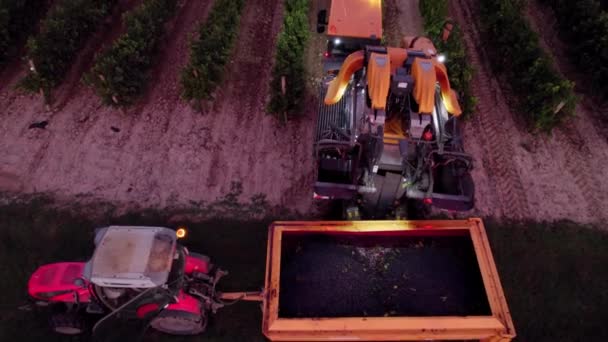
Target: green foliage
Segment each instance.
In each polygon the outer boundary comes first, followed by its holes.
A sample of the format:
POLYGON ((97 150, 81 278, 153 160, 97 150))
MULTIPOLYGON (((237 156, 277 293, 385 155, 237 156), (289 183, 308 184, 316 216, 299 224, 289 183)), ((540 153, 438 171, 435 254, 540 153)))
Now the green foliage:
POLYGON ((271 99, 269 105, 269 111, 279 117, 283 117, 287 119, 299 113, 304 99, 306 83, 305 78, 306 71, 304 63, 305 48, 310 35, 308 22, 309 2, 305 0, 285 0, 286 10, 284 19, 283 28, 278 38, 274 69, 273 70, 271 84, 271 99), (285 81, 285 93, 283 93, 283 78, 285 81))
POLYGON ((216 87, 221 83, 225 68, 231 54, 232 49, 238 34, 240 17, 244 3, 244 0, 217 0, 206 22, 199 27, 199 37, 191 42, 190 63, 182 70, 181 83, 183 88, 182 97, 187 100, 196 100, 209 99, 216 87))
POLYGON ((489 56, 495 71, 501 73, 505 76, 518 98, 518 103, 522 114, 532 130, 549 132, 567 118, 573 116, 577 100, 573 92, 574 84, 558 74, 549 58, 540 46, 537 35, 530 27, 522 12, 526 1, 482 0, 480 4, 480 19, 484 32, 484 43, 490 50, 489 56))
POLYGON ((450 82, 452 87, 459 92, 464 118, 469 117, 473 114, 477 100, 472 94, 470 83, 474 72, 472 67, 469 62, 461 31, 456 25, 454 25, 449 39, 444 43, 442 36, 443 29, 448 15, 448 0, 421 0, 419 3, 422 16, 424 20, 425 30, 440 52, 446 55, 447 59, 446 64, 449 74, 450 82))
POLYGON ((561 0, 542 0, 552 8, 556 16, 562 37, 570 44, 570 55, 574 63, 588 76, 593 90, 604 99, 608 99, 608 44, 608 12, 601 10, 608 8, 608 1, 599 2, 595 0, 579 0, 575 1, 561 0))
POLYGON ((31 71, 22 83, 22 87, 28 91, 37 92, 42 89, 47 96, 51 89, 59 84, 67 73, 79 50, 105 17, 109 14, 116 0, 62 0, 54 6, 47 18, 43 21, 40 33, 35 37, 29 39, 27 44, 28 52, 28 57, 32 62, 35 69, 31 71))
POLYGON ((448 0, 439 0, 435 1, 431 0, 421 0, 419 3, 419 7, 424 23, 424 28, 426 32, 430 37, 435 38, 439 38, 441 34, 448 15, 448 0))
POLYGON ((93 85, 96 91, 106 104, 121 106, 132 104, 143 91, 148 76, 148 72, 152 65, 153 57, 164 31, 164 24, 175 13, 176 5, 176 0, 146 0, 144 3, 123 17, 126 23, 126 32, 114 42, 111 47, 96 57, 95 64, 86 80, 93 85))
POLYGON ((0 66, 5 63, 7 59, 14 51, 15 45, 19 43, 34 29, 35 25, 40 17, 45 12, 47 5, 47 1, 35 0, 0 0, 0 66))

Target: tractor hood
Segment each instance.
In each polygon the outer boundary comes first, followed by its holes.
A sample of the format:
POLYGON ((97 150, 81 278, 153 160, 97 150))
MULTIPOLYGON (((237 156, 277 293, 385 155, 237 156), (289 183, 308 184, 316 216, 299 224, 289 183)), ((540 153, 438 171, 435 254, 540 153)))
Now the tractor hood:
POLYGON ((28 282, 28 291, 31 297, 45 301, 50 300, 62 302, 70 302, 74 300, 74 292, 78 292, 80 302, 87 302, 89 297, 87 287, 77 283, 82 276, 84 263, 80 262, 60 262, 41 266, 33 273, 28 282))

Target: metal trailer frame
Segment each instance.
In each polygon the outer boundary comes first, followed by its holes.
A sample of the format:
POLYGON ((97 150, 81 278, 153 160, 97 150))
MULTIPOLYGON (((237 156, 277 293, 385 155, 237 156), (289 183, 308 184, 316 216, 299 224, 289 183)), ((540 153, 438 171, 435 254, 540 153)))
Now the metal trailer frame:
POLYGON ((484 342, 509 342, 515 337, 515 330, 492 254, 485 229, 481 219, 472 218, 467 220, 415 221, 376 221, 274 222, 269 230, 268 239, 265 290, 263 297, 263 332, 271 341, 311 341, 362 340, 385 341, 418 340, 452 340, 475 339, 484 342), (491 316, 444 317, 377 317, 284 319, 279 317, 281 246, 282 236, 284 232, 350 233, 381 233, 399 232, 414 236, 468 235, 471 237, 491 311, 491 316))

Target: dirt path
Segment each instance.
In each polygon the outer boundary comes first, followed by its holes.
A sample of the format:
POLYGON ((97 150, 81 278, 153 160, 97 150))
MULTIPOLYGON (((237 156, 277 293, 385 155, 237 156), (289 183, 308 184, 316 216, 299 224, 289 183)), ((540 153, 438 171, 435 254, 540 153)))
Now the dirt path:
MULTIPOLYGON (((589 125, 580 113, 574 124, 556 131, 552 137, 534 136, 522 131, 515 122, 516 113, 511 110, 499 81, 491 73, 478 31, 474 0, 455 0, 450 3, 451 13, 463 29, 465 41, 470 58, 476 69, 476 74, 473 80, 473 91, 479 100, 476 114, 465 130, 465 149, 477 159, 473 175, 477 191, 477 214, 541 220, 569 219, 580 222, 598 222, 608 217, 608 202, 600 194, 608 190, 607 184, 599 181, 607 165, 599 166, 606 163, 606 147, 598 145, 599 141, 588 141, 577 125, 589 125)), ((591 136, 597 134, 592 127, 588 127, 591 136)))
POLYGON ((600 100, 588 95, 592 93, 591 83, 587 81, 588 75, 579 72, 578 68, 570 61, 571 54, 576 52, 559 38, 558 24, 552 9, 538 1, 529 1, 527 8, 527 15, 533 28, 539 35, 541 43, 546 51, 553 57, 554 63, 561 72, 569 79, 575 82, 575 89, 582 105, 577 111, 584 111, 588 117, 594 119, 596 130, 608 141, 608 123, 604 118, 608 116, 608 101, 602 104, 600 100))
MULTIPOLYGON (((236 49, 213 107, 201 114, 179 99, 179 72, 188 60, 188 36, 208 14, 212 1, 185 0, 173 22, 168 25, 169 33, 149 90, 142 102, 125 112, 104 107, 91 89, 78 84, 60 107, 46 111, 39 97, 20 94, 12 89, 25 69, 4 75, 0 98, 0 190, 53 193, 58 196, 81 199, 100 199, 127 206, 156 207, 174 207, 193 206, 202 201, 213 201, 229 192, 233 182, 241 182, 245 199, 263 193, 271 204, 307 212, 312 206, 310 192, 314 176, 311 144, 316 106, 311 104, 301 120, 282 127, 265 112, 275 41, 282 22, 282 1, 249 0, 244 11, 236 49), (29 128, 31 123, 48 120, 47 129, 29 128)), ((468 51, 477 70, 473 83, 474 94, 480 99, 477 114, 465 129, 466 150, 476 158, 476 168, 473 174, 477 190, 477 210, 466 215, 488 215, 541 220, 571 219, 580 222, 598 222, 608 218, 608 183, 608 146, 594 124, 585 102, 577 109, 578 117, 551 137, 535 137, 523 132, 518 128, 499 81, 490 72, 478 32, 473 0, 453 0, 450 12, 462 26, 468 51)), ((387 19, 397 40, 400 34, 418 34, 423 31, 416 1, 388 0, 387 19)))
POLYGON ((419 9, 419 0, 384 0, 384 33, 388 46, 400 47, 402 38, 406 36, 415 36, 422 35, 424 31, 422 18, 419 9))
POLYGON ((104 107, 92 90, 80 84, 60 108, 46 111, 39 97, 20 94, 12 89, 20 78, 16 75, 5 81, 11 84, 0 91, 0 190, 20 189, 25 193, 46 192, 62 197, 90 200, 100 199, 128 207, 134 206, 158 208, 192 206, 201 201, 213 201, 229 192, 233 181, 242 183, 245 199, 257 194, 265 194, 271 205, 288 205, 301 211, 310 209, 310 188, 307 184, 312 168, 310 140, 311 128, 298 129, 296 124, 283 128, 276 127, 272 118, 266 115, 264 109, 275 37, 280 28, 282 19, 280 1, 247 1, 234 59, 227 67, 228 73, 216 107, 217 111, 201 115, 179 99, 179 72, 188 60, 188 41, 190 34, 197 31, 198 23, 206 18, 213 1, 184 0, 172 23, 168 25, 169 33, 149 90, 143 101, 125 112, 104 107), (48 119, 47 129, 28 129, 31 123, 48 119))
POLYGON ((122 0, 117 2, 110 16, 103 21, 98 30, 94 33, 81 50, 61 85, 52 92, 54 111, 58 111, 70 101, 81 87, 83 75, 93 67, 96 55, 111 46, 112 42, 125 32, 125 24, 122 19, 125 14, 141 4, 142 0, 122 0))
POLYGON ((568 48, 558 37, 555 19, 551 10, 542 6, 536 1, 528 2, 527 14, 533 29, 539 33, 540 41, 545 51, 554 59, 554 64, 560 72, 568 78, 576 82, 575 92, 580 101, 576 109, 576 118, 572 120, 557 133, 559 137, 569 142, 566 146, 568 155, 572 156, 569 160, 568 167, 573 176, 574 182, 587 194, 590 204, 590 211, 607 210, 608 197, 603 189, 608 189, 607 181, 608 173, 608 126, 604 119, 608 111, 608 107, 603 107, 587 95, 588 85, 585 81, 586 76, 578 73, 576 68, 569 62, 567 52, 568 48))
POLYGON ((592 94, 591 83, 587 81, 588 76, 580 71, 570 60, 570 53, 577 53, 559 38, 557 20, 554 15, 552 10, 538 1, 529 1, 527 8, 527 16, 534 30, 539 34, 540 42, 544 49, 552 57, 554 64, 560 72, 575 83, 575 91, 580 101, 580 105, 577 109, 577 113, 584 114, 581 118, 591 119, 594 124, 595 129, 604 139, 608 141, 608 123, 605 119, 608 115, 608 100, 601 104, 601 100, 589 95, 592 94))
POLYGON ((324 53, 327 48, 327 38, 324 32, 320 34, 316 32, 317 20, 317 15, 320 10, 325 10, 329 11, 331 0, 314 0, 310 2, 309 16, 308 14, 309 23, 311 30, 305 58, 306 68, 309 78, 309 92, 316 95, 318 93, 318 89, 322 81, 322 77, 324 76, 323 69, 324 53))
POLYGON ((216 99, 213 113, 206 114, 216 116, 209 129, 214 132, 220 132, 212 142, 213 148, 213 157, 209 167, 208 187, 224 187, 234 181, 242 181, 243 185, 254 193, 265 193, 271 201, 283 206, 296 207, 306 212, 311 206, 313 174, 312 146, 312 126, 311 118, 315 107, 308 108, 309 112, 301 122, 291 122, 285 127, 279 126, 273 117, 265 113, 274 53, 275 39, 282 26, 282 0, 249 0, 242 18, 238 42, 227 78, 227 83, 221 90, 216 99), (218 168, 223 171, 213 174, 214 168, 218 168))
POLYGON ((466 150, 482 162, 477 162, 473 176, 475 180, 477 191, 477 209, 482 212, 510 217, 528 217, 530 214, 524 187, 517 169, 512 159, 514 155, 511 131, 517 133, 518 129, 513 121, 511 112, 495 79, 482 55, 476 51, 475 44, 479 44, 481 38, 473 25, 475 19, 469 7, 458 7, 455 13, 457 19, 469 20, 469 26, 464 28, 466 46, 473 52, 469 54, 472 63, 476 68, 476 75, 473 81, 472 90, 479 100, 475 115, 470 126, 466 128, 465 138, 466 150), (491 175, 490 179, 486 178, 491 175))

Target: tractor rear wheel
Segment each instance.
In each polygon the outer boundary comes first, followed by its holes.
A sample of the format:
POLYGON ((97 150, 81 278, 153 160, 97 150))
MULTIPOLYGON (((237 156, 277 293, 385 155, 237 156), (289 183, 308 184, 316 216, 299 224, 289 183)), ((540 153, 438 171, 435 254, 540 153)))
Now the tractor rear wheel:
POLYGON ((207 323, 207 317, 201 315, 188 312, 173 310, 164 310, 155 318, 151 321, 150 326, 156 330, 165 333, 175 335, 195 335, 201 333, 205 330, 207 323))
POLYGON ((77 314, 71 313, 62 313, 58 314, 54 314, 50 319, 50 323, 51 329, 57 333, 65 335, 77 335, 83 333, 85 330, 85 324, 83 318, 77 314))

